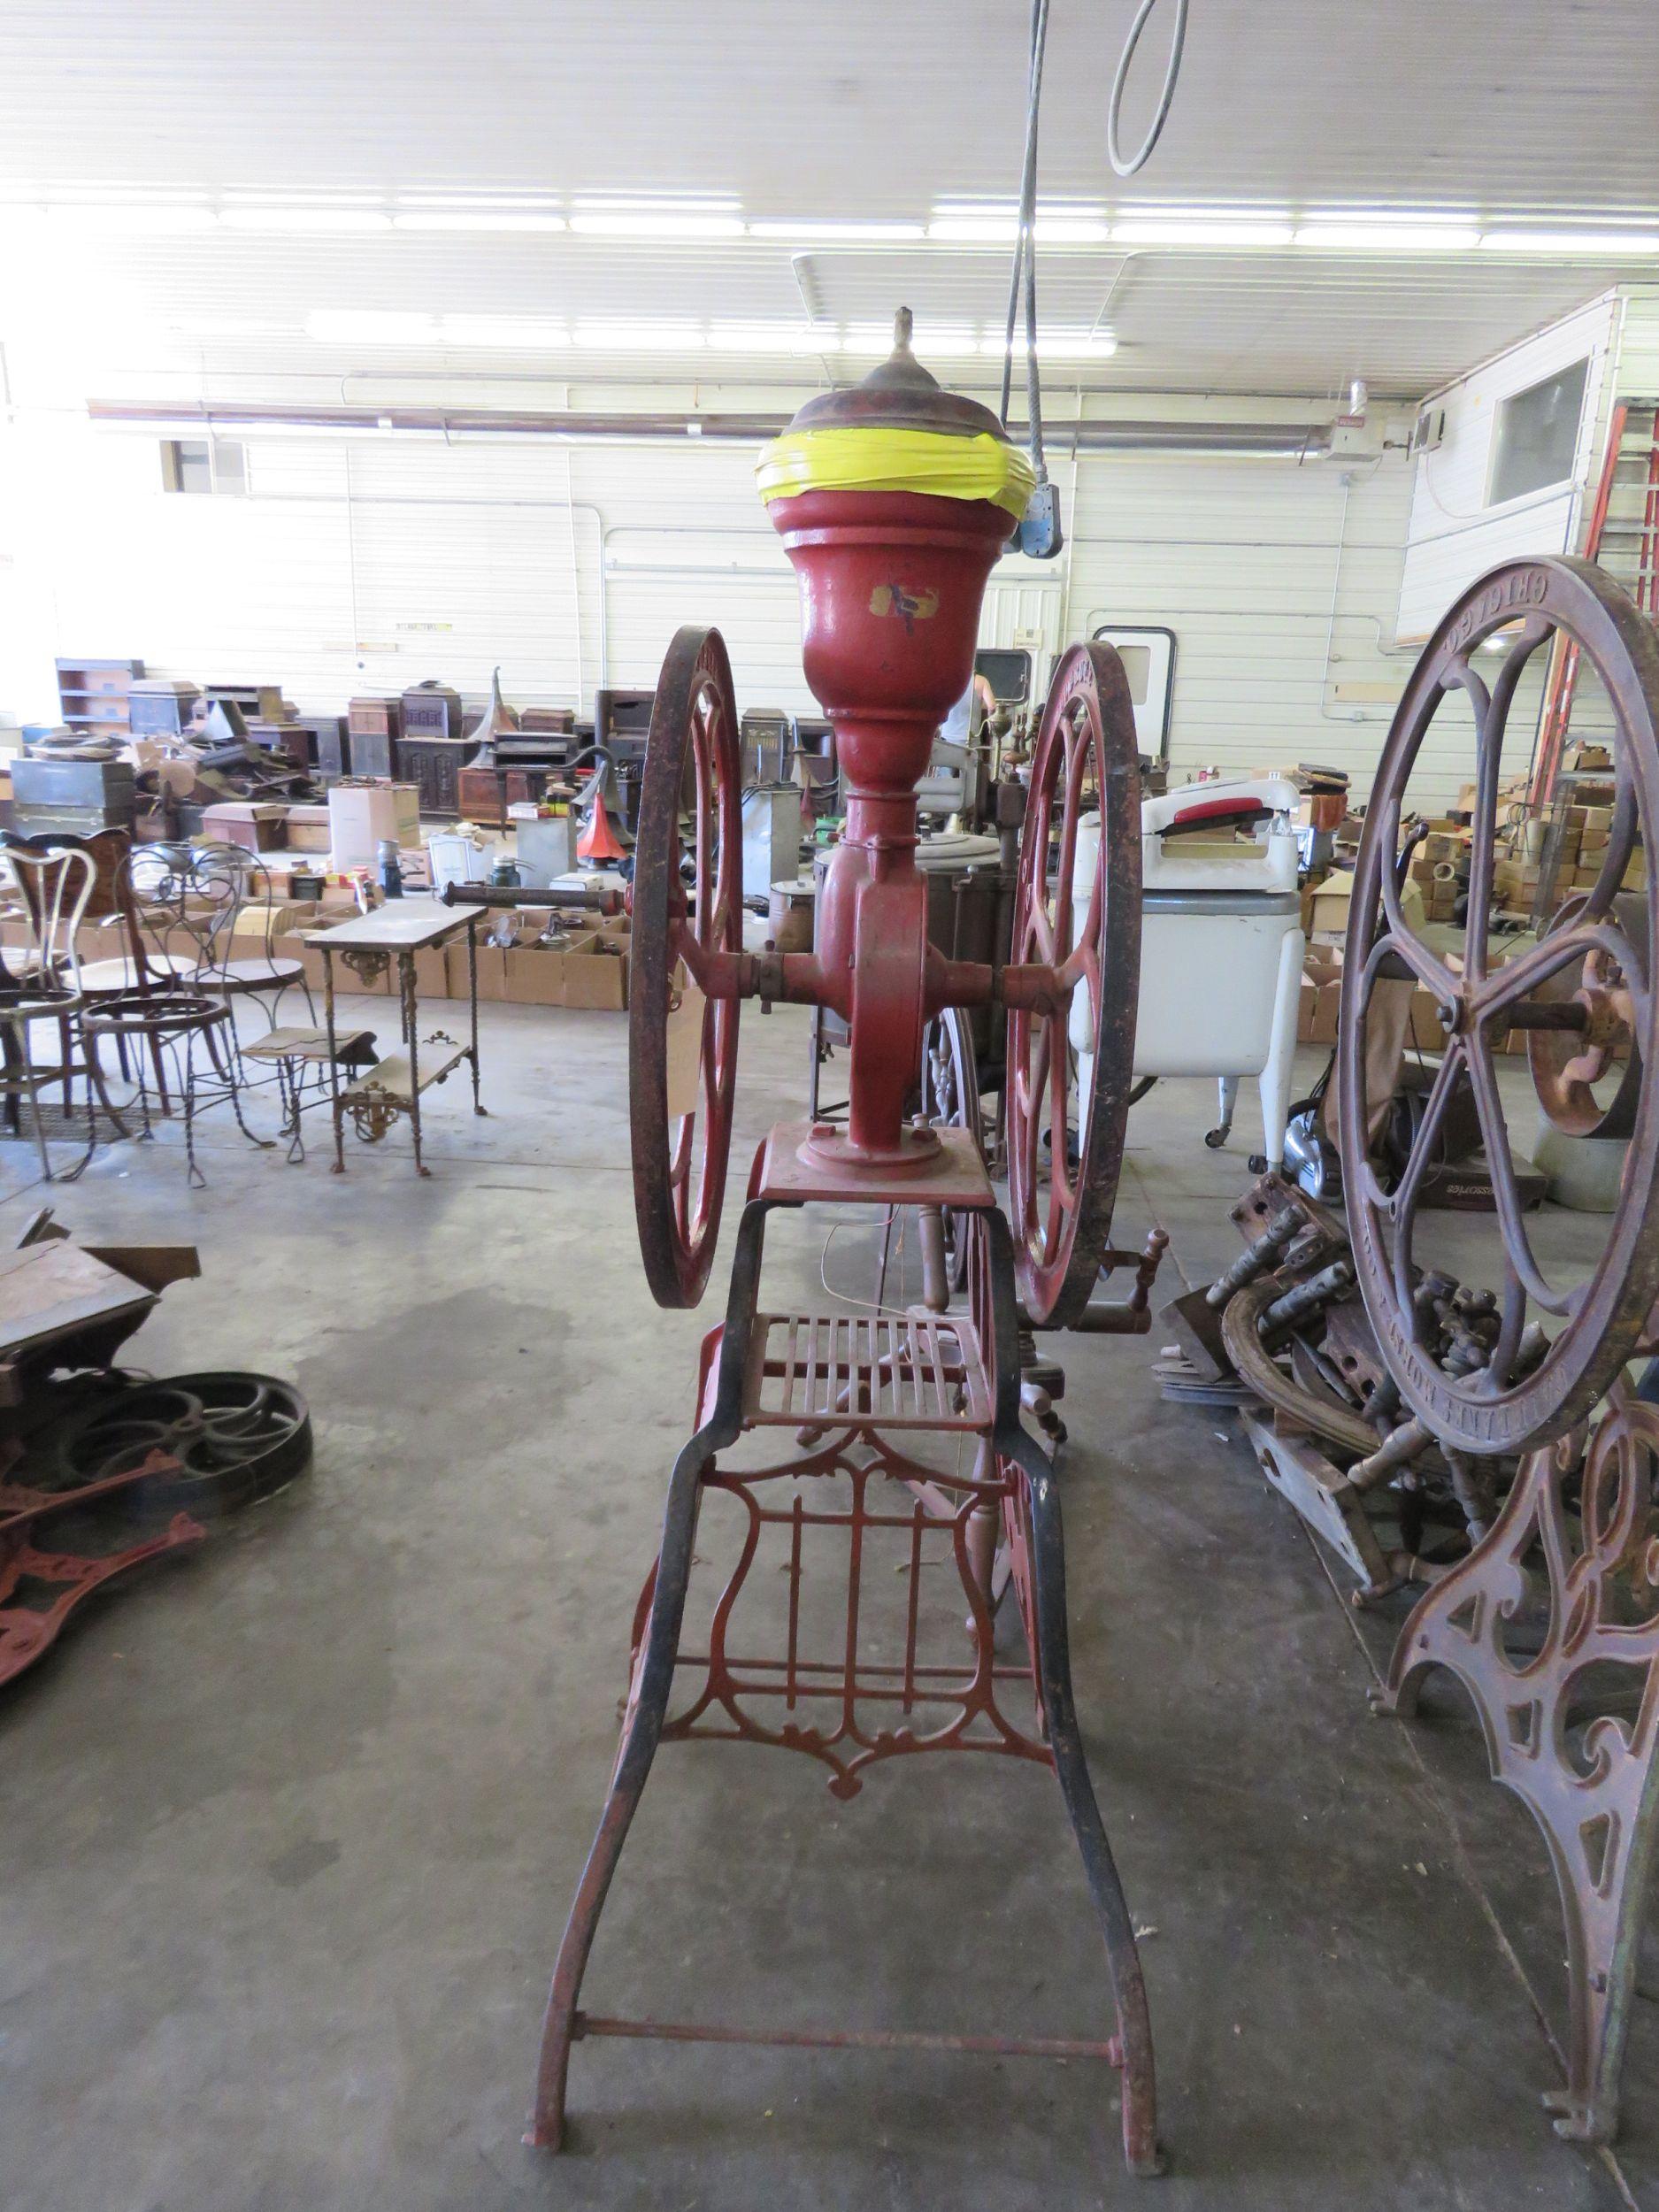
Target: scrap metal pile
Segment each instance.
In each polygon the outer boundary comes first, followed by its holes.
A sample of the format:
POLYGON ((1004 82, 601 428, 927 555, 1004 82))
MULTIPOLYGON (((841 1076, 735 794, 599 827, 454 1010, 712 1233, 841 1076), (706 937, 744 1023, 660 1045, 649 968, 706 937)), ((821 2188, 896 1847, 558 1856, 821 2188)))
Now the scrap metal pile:
POLYGON ((1563 2136, 1594 2144, 1614 2138, 1643 1893, 1659 1832, 1659 1416, 1626 1371, 1659 1351, 1659 892, 1638 857, 1659 841, 1659 636, 1622 589, 1590 563, 1553 558, 1510 563, 1479 580, 1445 617, 1409 680, 1378 770, 1355 871, 1336 1062, 1343 1220, 1284 1179, 1268 1174, 1232 1210, 1246 1248, 1217 1281, 1165 1311, 1183 1357, 1164 1368, 1175 1394, 1237 1395, 1262 1471, 1354 1574, 1362 1602, 1426 1584, 1402 1625, 1377 1709, 1408 1717, 1432 1669, 1455 1674, 1474 1705, 1493 1776, 1525 1801, 1546 1838, 1563 1916, 1570 2000, 1564 2087, 1544 2099, 1563 2136), (1599 681, 1613 716, 1611 826, 1594 879, 1558 908, 1534 944, 1502 957, 1494 853, 1507 723, 1525 673, 1571 659, 1599 681), (1476 738, 1467 932, 1460 951, 1410 926, 1397 879, 1407 781, 1438 708, 1454 692, 1473 707, 1476 738), (1567 1265, 1540 1258, 1541 1217, 1527 1213, 1494 1059, 1515 1031, 1525 1034, 1532 1079, 1523 1103, 1566 1136, 1626 1139, 1618 1195, 1597 1252, 1567 1265), (1432 995, 1446 1043, 1407 1140, 1391 1159, 1375 1149, 1364 1075, 1383 987, 1404 982, 1432 995), (1426 1178, 1458 1100, 1471 1098, 1491 1181, 1492 1214, 1461 1217, 1484 1245, 1477 1281, 1462 1282, 1423 1250, 1426 1178))
MULTIPOLYGON (((1238 1260, 1207 1288, 1185 1294, 1160 1316, 1166 1349, 1160 1372, 1167 1395, 1240 1402, 1243 1427, 1264 1475, 1333 1549, 1356 1578, 1355 1602, 1371 1602, 1408 1584, 1429 1582, 1485 1534, 1517 1464, 1514 1455, 1482 1458, 1439 1440, 1429 1425, 1409 1412, 1369 1323, 1345 1226, 1336 1213, 1270 1171, 1230 1211, 1247 1243, 1238 1260)), ((1450 1375, 1472 1376, 1488 1364, 1502 1329, 1496 1294, 1434 1269, 1420 1275, 1413 1289, 1413 1318, 1425 1355, 1450 1375)), ((1536 1329, 1519 1350, 1523 1363, 1536 1364, 1547 1342, 1536 1329)))
POLYGON ((81 1246, 44 1210, 30 1218, 14 1250, 0 1257, 0 1685, 41 1659, 84 1600, 142 1564, 202 1542, 224 1516, 282 1488, 310 1463, 311 1436, 308 1409, 293 1386, 265 1376, 236 1372, 188 1374, 157 1380, 118 1369, 114 1356, 172 1282, 201 1271, 191 1245, 81 1246))

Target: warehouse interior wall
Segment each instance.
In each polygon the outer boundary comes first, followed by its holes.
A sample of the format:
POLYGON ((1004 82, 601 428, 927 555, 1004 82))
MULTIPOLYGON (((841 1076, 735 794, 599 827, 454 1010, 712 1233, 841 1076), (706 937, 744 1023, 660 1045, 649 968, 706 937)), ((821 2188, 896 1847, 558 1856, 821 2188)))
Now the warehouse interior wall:
MULTIPOLYGON (((335 710, 353 691, 401 689, 431 674, 481 695, 497 663, 510 701, 590 706, 597 685, 649 686, 678 624, 713 621, 726 633, 741 704, 807 710, 793 575, 753 489, 754 448, 710 443, 567 446, 555 442, 261 434, 246 440, 247 492, 195 495, 164 489, 158 430, 115 430, 88 423, 82 407, 15 406, 0 439, 0 702, 27 720, 52 716, 55 656, 142 656, 150 673, 211 682, 278 678, 302 710, 335 710)), ((1350 470, 1327 461, 1068 453, 1062 422, 1051 433, 1050 465, 1062 487, 1069 544, 1058 565, 1004 561, 995 582, 1040 585, 1047 651, 1108 626, 1166 624, 1178 636, 1171 753, 1179 770, 1330 760, 1364 781, 1408 661, 1392 649, 1411 480, 1403 452, 1387 451, 1350 470)), ((1330 403, 1136 397, 1135 414, 1219 420, 1328 421, 1330 403)), ((631 388, 602 401, 630 411, 687 403, 686 392, 631 388)), ((802 394, 743 390, 735 403, 788 411, 802 394)), ((547 394, 512 390, 489 403, 548 405, 547 394)), ((695 403, 718 412, 721 396, 703 388, 695 403)))

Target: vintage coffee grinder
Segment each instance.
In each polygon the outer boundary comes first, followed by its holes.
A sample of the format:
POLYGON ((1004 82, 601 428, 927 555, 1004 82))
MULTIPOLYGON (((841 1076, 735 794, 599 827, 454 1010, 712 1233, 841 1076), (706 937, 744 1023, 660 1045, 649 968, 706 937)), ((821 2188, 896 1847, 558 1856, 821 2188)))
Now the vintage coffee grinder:
POLYGON ((850 1105, 845 1129, 803 1121, 775 1125, 749 1168, 724 1324, 704 1340, 695 1432, 673 1466, 661 1548, 637 1610, 628 1708, 610 1792, 561 1946, 549 2008, 531 2141, 559 2145, 572 2041, 603 2034, 1096 2057, 1119 2070, 1125 2161, 1139 2174, 1158 2170, 1150 2025, 1133 1933, 1087 1769, 1069 1686, 1060 1509, 1050 1463, 1019 1420, 1018 1332, 1028 1326, 1143 1330, 1161 1239, 1138 1256, 1108 1249, 1132 1071, 1140 928, 1139 805, 1133 712, 1122 664, 1109 646, 1075 646, 1060 659, 1035 744, 1018 873, 1012 962, 1003 968, 951 961, 928 944, 915 798, 940 722, 969 684, 986 581, 1025 506, 1033 471, 988 409, 943 391, 915 358, 902 311, 892 357, 856 388, 814 398, 761 457, 759 487, 800 580, 805 676, 836 730, 847 826, 828 868, 810 953, 751 952, 741 940, 739 722, 725 645, 713 629, 680 630, 657 687, 641 795, 633 899, 631 1121, 638 1225, 649 1286, 664 1306, 696 1303, 713 1261, 727 1166, 741 1002, 831 1007, 850 1029, 850 1105), (819 1759, 838 1797, 857 1793, 866 1768, 901 1755, 985 1751, 1045 1763, 1056 1774, 1102 1931, 1118 2028, 1106 2040, 837 2028, 807 2031, 601 2018, 577 2008, 584 1966, 628 1827, 659 1742, 699 1735, 778 1746, 819 1759), (967 1310, 811 1311, 761 1303, 765 1225, 777 1208, 950 1208, 971 1238, 967 1310), (970 1134, 914 1118, 923 1025, 944 1007, 1006 1010, 1010 1221, 970 1134), (715 1494, 741 1505, 749 1534, 695 1639, 684 1628, 700 1509, 715 1494), (803 1591, 816 1570, 839 1575, 833 1649, 810 1649, 803 1591), (910 1559, 905 1609, 884 1641, 875 1617, 889 1585, 869 1564, 883 1545, 910 1559), (942 1534, 956 1565, 949 1599, 923 1601, 921 1546, 942 1534), (1097 810, 1099 864, 1086 905, 1073 896, 1078 829, 1097 810), (1138 1272, 1127 1302, 1090 1303, 1103 1269, 1129 1259, 1138 1272), (1025 1659, 997 1651, 997 1609, 1013 1593, 1025 1659), (1080 992, 1094 1052, 1074 1059, 1066 1030, 1080 992), (748 1466, 769 1430, 786 1456, 748 1466), (764 1600, 780 1584, 790 1594, 781 1623, 764 1600))

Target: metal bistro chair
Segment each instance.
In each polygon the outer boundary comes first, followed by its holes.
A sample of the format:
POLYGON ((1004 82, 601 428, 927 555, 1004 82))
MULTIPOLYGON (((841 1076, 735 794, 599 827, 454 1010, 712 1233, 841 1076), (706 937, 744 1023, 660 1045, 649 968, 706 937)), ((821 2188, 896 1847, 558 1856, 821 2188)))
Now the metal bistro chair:
POLYGON ((137 1110, 142 1138, 153 1135, 146 1059, 155 1076, 159 1110, 165 1117, 173 1111, 165 1072, 169 1060, 182 1111, 188 1179, 193 1189, 205 1187, 194 1147, 197 1112, 228 1102, 243 1137, 262 1149, 273 1147, 247 1125, 242 1110, 242 1079, 229 1004, 210 988, 215 949, 229 929, 240 897, 237 878, 219 848, 146 844, 128 851, 117 877, 117 903, 129 946, 120 970, 136 978, 130 987, 101 991, 81 1017, 88 1059, 100 1067, 100 1048, 113 1043, 133 1092, 122 1110, 137 1110))
MULTIPOLYGON (((0 1094, 8 1126, 19 1130, 20 1102, 27 1099, 43 1178, 55 1180, 40 1097, 42 1086, 62 1082, 66 1114, 73 1110, 73 1079, 83 1073, 88 1079, 87 1151, 64 1180, 73 1180, 86 1166, 96 1138, 91 1093, 103 1087, 92 1055, 82 1041, 82 1057, 78 1064, 73 1052, 86 1003, 75 940, 95 888, 96 869, 88 853, 5 835, 3 845, 29 937, 26 946, 0 949, 0 1094), (32 1035, 41 1023, 50 1023, 58 1032, 60 1059, 44 1066, 35 1058, 32 1035)), ((118 1113, 102 1100, 115 1126, 125 1135, 118 1113)))
POLYGON ((277 1010, 283 996, 296 986, 303 993, 310 1021, 315 1026, 316 1010, 302 960, 290 955, 278 955, 274 945, 288 922, 292 902, 276 901, 271 872, 255 855, 238 846, 216 845, 194 849, 194 861, 204 876, 224 880, 234 892, 229 909, 212 934, 195 978, 198 984, 227 1002, 234 1016, 238 1002, 254 1002, 264 1013, 267 1033, 275 1032, 277 1010))

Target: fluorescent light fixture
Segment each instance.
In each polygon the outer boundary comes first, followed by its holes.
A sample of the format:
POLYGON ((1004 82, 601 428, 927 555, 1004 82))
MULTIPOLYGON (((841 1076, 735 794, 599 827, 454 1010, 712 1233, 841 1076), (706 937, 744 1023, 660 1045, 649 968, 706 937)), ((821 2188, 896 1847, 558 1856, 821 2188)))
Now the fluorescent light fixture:
POLYGON ((747 227, 751 236, 795 240, 803 244, 839 242, 870 243, 916 242, 926 238, 926 226, 917 221, 804 219, 796 221, 777 219, 752 219, 747 227))
POLYGON ((838 334, 834 326, 807 326, 780 321, 716 321, 710 325, 706 342, 711 350, 739 353, 808 354, 837 350, 838 334))
MULTIPOLYGON (((927 237, 931 242, 946 245, 1011 245, 1018 233, 1018 211, 1009 208, 962 206, 936 209, 927 227, 927 237)), ((1110 241, 1111 228, 1102 212, 1061 210, 1047 214, 1039 211, 1034 231, 1039 245, 1098 245, 1110 241)))
MULTIPOLYGON (((978 327, 972 326, 954 326, 918 323, 913 331, 913 344, 918 352, 939 356, 968 357, 979 352, 979 340, 978 327)), ((887 350, 891 351, 893 338, 890 328, 887 334, 887 350)))
MULTIPOLYGON (((1117 337, 1110 331, 1094 332, 1085 327, 1048 326, 1040 326, 1038 340, 1039 360, 1058 361, 1110 358, 1118 349, 1117 337)), ((1004 334, 999 332, 986 335, 979 349, 985 354, 1000 358, 1004 352, 1004 334)), ((1015 342, 1016 360, 1023 357, 1025 349, 1023 329, 1017 329, 1015 342)))
POLYGON ((315 342, 380 345, 436 342, 435 319, 428 314, 392 311, 342 310, 313 311, 306 318, 306 335, 315 342))
POLYGON ((935 218, 927 225, 927 239, 937 243, 966 245, 1013 243, 1018 235, 1018 219, 1016 216, 965 215, 935 218))
POLYGON ((558 212, 547 196, 455 193, 398 193, 396 203, 400 209, 420 210, 447 210, 459 212, 490 211, 558 212))
POLYGON ((1659 257, 1659 234, 1650 233, 1543 231, 1484 232, 1479 242, 1482 250, 1515 252, 1548 257, 1596 259, 1618 257, 1659 257))
POLYGON ((1340 252, 1369 251, 1410 254, 1442 251, 1470 251, 1479 246, 1479 233, 1473 227, 1449 219, 1409 217, 1395 220, 1316 220, 1299 227, 1293 234, 1296 247, 1340 252))
POLYGON ((1063 211, 1045 216, 1040 208, 1035 224, 1035 238, 1038 245, 1090 244, 1106 242, 1111 235, 1110 227, 1101 214, 1063 211))
POLYGON ((568 227, 563 215, 503 211, 398 212, 392 219, 393 227, 399 232, 444 233, 563 233, 568 227))
POLYGON ((161 327, 172 337, 234 341, 249 341, 292 338, 300 334, 299 326, 295 323, 260 319, 206 315, 182 315, 165 319, 161 327))
POLYGON ((224 227, 235 230, 269 234, 295 233, 312 234, 385 232, 392 227, 390 216, 365 209, 313 206, 247 206, 226 207, 219 219, 224 227))
POLYGON ((566 350, 571 343, 568 326, 562 319, 459 314, 446 314, 439 321, 440 340, 444 345, 475 346, 508 350, 566 350))
POLYGON ((222 194, 224 206, 304 206, 380 208, 383 196, 380 192, 329 188, 314 190, 301 188, 244 185, 229 185, 222 194))
POLYGON ((575 344, 580 349, 626 353, 672 353, 702 349, 706 341, 700 325, 691 322, 597 319, 579 319, 575 326, 575 344))
POLYGON ((1164 219, 1136 219, 1114 224, 1110 235, 1115 244, 1202 248, 1253 248, 1289 246, 1294 234, 1289 222, 1260 221, 1249 219, 1171 217, 1164 219))
MULTIPOLYGON (((850 324, 842 327, 838 350, 845 353, 884 358, 892 352, 894 342, 894 330, 891 321, 850 324)), ((924 342, 918 334, 916 342, 918 346, 924 342)))
POLYGON ((579 211, 572 215, 569 227, 573 233, 586 235, 666 242, 695 239, 735 238, 743 236, 746 226, 738 215, 716 211, 650 211, 639 210, 579 211))
POLYGON ((100 205, 86 204, 54 206, 46 218, 52 230, 129 235, 172 235, 206 232, 214 227, 216 219, 211 210, 199 206, 129 204, 100 205))

